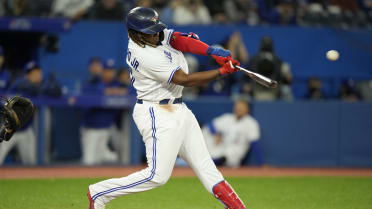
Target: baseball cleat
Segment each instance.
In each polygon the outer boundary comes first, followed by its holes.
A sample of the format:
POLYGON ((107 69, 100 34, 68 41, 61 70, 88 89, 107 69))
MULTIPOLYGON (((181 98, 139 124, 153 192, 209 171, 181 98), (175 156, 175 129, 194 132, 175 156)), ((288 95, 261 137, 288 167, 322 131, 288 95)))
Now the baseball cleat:
POLYGON ((89 189, 87 195, 88 196, 89 204, 89 209, 95 209, 94 206, 94 202, 91 197, 89 189))

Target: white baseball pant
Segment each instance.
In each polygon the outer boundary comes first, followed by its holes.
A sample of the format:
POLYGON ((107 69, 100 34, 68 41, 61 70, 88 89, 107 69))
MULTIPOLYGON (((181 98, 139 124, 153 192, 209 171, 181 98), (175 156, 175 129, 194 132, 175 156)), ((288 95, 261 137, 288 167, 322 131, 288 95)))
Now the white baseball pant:
POLYGON ((148 167, 127 177, 108 179, 89 186, 89 190, 96 209, 104 208, 104 205, 115 198, 121 196, 153 189, 166 183, 170 177, 178 154, 188 163, 208 191, 213 194, 212 188, 216 184, 222 181, 223 177, 214 164, 207 150, 203 136, 197 121, 193 113, 189 110, 185 104, 160 105, 143 101, 143 104, 136 104, 134 109, 133 116, 135 122, 143 138, 144 143, 146 147, 146 154, 148 167))
POLYGON ((3 141, 0 145, 0 165, 4 163, 5 158, 10 150, 14 147, 16 147, 17 148, 21 158, 23 164, 28 165, 35 165, 37 161, 36 150, 36 140, 32 127, 30 127, 26 129, 21 131, 16 132, 9 141, 3 141))
POLYGON ((83 164, 88 165, 96 165, 100 164, 104 162, 116 162, 118 159, 118 155, 114 152, 109 149, 108 145, 111 134, 111 128, 101 128, 97 129, 93 128, 82 128, 81 131, 82 158, 83 164))

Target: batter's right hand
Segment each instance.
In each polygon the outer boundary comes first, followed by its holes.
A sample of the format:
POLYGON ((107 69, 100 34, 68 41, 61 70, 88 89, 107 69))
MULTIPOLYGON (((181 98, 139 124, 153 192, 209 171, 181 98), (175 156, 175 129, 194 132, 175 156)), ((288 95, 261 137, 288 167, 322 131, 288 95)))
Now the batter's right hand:
POLYGON ((238 68, 234 67, 236 66, 240 66, 240 63, 238 61, 231 58, 230 58, 228 62, 227 62, 220 68, 219 69, 220 74, 223 75, 234 73, 238 71, 238 68))

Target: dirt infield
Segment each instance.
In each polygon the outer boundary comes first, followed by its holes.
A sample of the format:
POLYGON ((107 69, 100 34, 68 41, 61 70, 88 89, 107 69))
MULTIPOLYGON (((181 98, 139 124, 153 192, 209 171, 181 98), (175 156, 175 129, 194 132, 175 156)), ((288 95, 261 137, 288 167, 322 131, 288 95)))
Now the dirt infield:
MULTIPOLYGON (((115 167, 111 166, 95 167, 62 166, 58 167, 0 167, 0 179, 9 179, 32 178, 84 178, 107 177, 122 177, 142 169, 145 167, 115 167)), ((247 167, 243 168, 219 168, 225 177, 264 176, 274 176, 272 177, 281 176, 359 176, 372 177, 372 169, 357 169, 335 168, 286 168, 264 167, 259 168, 253 167, 247 167)), ((180 167, 176 167, 173 171, 172 176, 182 177, 195 176, 194 172, 190 168, 180 167)))

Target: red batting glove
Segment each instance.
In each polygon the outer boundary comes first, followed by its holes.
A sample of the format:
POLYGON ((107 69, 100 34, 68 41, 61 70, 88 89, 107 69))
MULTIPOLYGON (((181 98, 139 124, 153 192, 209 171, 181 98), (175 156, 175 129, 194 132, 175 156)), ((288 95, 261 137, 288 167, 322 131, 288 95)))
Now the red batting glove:
POLYGON ((213 55, 212 56, 215 60, 221 67, 230 60, 231 60, 231 56, 227 57, 224 57, 213 55))
POLYGON ((236 66, 240 66, 240 63, 238 61, 231 58, 230 58, 228 62, 227 62, 220 68, 219 69, 220 74, 223 75, 234 73, 238 71, 238 68, 234 67, 236 66))

